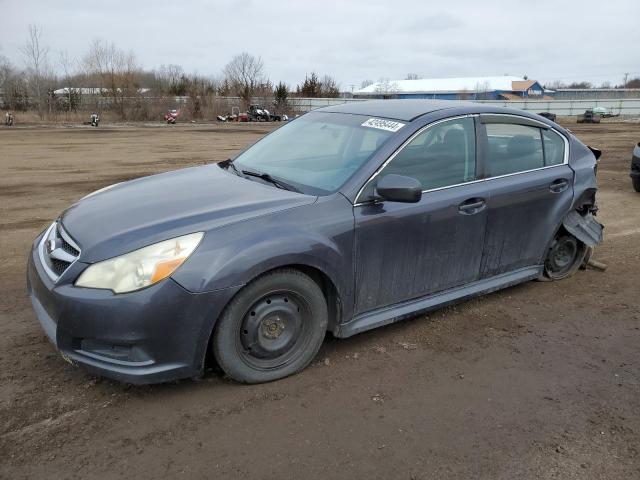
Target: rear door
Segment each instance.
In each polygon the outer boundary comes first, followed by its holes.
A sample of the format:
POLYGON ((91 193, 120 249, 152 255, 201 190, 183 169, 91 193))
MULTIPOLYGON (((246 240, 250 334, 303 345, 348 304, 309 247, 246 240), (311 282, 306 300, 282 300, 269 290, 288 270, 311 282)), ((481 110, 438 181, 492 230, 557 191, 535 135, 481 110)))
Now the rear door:
POLYGON ((422 199, 417 203, 360 201, 354 205, 356 269, 356 313, 360 313, 471 282, 479 277, 486 220, 486 198, 484 182, 476 182, 476 140, 474 118, 467 116, 434 123, 417 134, 396 154, 366 186, 358 199, 369 198, 377 180, 389 174, 410 176, 420 181, 423 187, 422 199))
POLYGON ((573 171, 568 165, 568 142, 564 136, 542 124, 526 118, 510 115, 481 115, 480 139, 484 144, 480 168, 489 192, 487 226, 479 278, 485 278, 542 263, 546 247, 570 207, 573 196, 573 171))

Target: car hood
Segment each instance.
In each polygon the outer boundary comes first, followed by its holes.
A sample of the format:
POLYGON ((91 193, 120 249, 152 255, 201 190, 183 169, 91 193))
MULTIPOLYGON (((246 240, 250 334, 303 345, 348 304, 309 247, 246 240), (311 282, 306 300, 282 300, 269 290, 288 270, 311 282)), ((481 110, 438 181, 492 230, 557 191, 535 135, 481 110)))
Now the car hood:
POLYGON ((241 177, 220 168, 216 164, 184 169, 125 182, 87 196, 66 210, 61 217, 62 226, 81 248, 80 261, 90 263, 120 255, 153 243, 185 234, 200 231, 206 232, 218 227, 314 202, 317 197, 292 192, 241 177))

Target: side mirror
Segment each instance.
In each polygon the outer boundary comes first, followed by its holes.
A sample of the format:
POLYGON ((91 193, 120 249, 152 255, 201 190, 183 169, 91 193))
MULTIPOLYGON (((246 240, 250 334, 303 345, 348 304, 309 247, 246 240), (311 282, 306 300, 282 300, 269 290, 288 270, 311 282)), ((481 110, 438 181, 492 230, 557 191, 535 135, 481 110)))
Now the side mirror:
POLYGON ((393 174, 388 174, 379 179, 376 186, 376 193, 385 200, 394 202, 415 203, 420 201, 422 194, 422 186, 419 181, 411 177, 393 174))

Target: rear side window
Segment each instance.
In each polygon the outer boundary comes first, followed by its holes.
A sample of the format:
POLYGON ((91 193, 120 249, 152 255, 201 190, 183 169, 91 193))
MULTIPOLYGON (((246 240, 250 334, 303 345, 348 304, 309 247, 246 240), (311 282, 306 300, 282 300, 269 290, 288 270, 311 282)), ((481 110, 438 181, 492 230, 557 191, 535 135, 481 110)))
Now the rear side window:
POLYGON ((432 189, 461 184, 475 179, 475 139, 474 120, 470 118, 462 118, 443 122, 430 127, 419 134, 397 154, 393 160, 384 168, 380 175, 395 174, 412 177, 420 181, 424 190, 432 189))
POLYGON ((545 156, 545 166, 549 166, 562 164, 564 161, 564 155, 565 143, 560 135, 550 130, 544 130, 542 134, 543 136, 543 144, 545 156))
POLYGON ((538 128, 529 126, 504 123, 486 123, 488 142, 487 167, 489 176, 492 177, 525 171, 545 166, 543 149, 542 130, 538 128))

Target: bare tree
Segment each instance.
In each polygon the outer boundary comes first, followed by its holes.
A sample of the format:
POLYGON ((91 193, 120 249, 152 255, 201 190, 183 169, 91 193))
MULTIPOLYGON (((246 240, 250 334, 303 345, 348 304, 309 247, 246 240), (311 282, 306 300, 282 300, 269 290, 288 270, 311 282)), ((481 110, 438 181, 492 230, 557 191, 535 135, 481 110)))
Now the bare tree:
POLYGON ((592 84, 590 82, 584 81, 580 81, 576 82, 573 82, 569 84, 567 88, 574 89, 588 89, 592 88, 592 84))
POLYGON ((547 85, 548 87, 549 88, 555 90, 559 89, 566 88, 566 85, 560 80, 555 80, 553 81, 547 85))
POLYGON ((245 104, 248 106, 254 93, 258 87, 265 83, 264 66, 262 59, 245 52, 233 57, 231 61, 225 66, 224 71, 225 78, 237 95, 241 97, 245 104))
POLYGON ((490 99, 490 95, 491 87, 488 81, 481 82, 477 82, 475 86, 475 99, 490 99))
POLYGON ((112 104, 122 119, 126 119, 127 114, 126 109, 127 100, 138 96, 138 80, 140 71, 133 53, 124 51, 118 48, 112 43, 107 43, 101 40, 95 40, 91 45, 89 51, 83 61, 88 73, 97 78, 100 84, 101 92, 110 97, 112 104))
POLYGON ((392 82, 387 78, 381 78, 376 84, 375 89, 375 93, 380 94, 384 96, 396 94, 398 90, 398 86, 396 82, 392 82))
POLYGON ((414 73, 408 73, 405 79, 408 80, 416 80, 420 79, 420 76, 418 74, 414 73))
POLYGON ((373 84, 374 83, 373 81, 369 79, 366 79, 361 82, 360 88, 363 89, 373 84))
POLYGON ((42 33, 42 28, 31 23, 28 28, 29 32, 29 36, 25 44, 21 47, 21 51, 24 57, 27 68, 27 81, 32 94, 36 99, 39 116, 43 119, 43 107, 45 95, 45 78, 50 75, 48 63, 48 56, 49 48, 43 45, 41 41, 42 33))
POLYGON ((320 90, 321 88, 320 96, 326 98, 335 98, 339 97, 340 93, 339 85, 336 80, 332 77, 328 75, 324 75, 320 81, 320 90))
POLYGON ((183 68, 179 65, 173 64, 163 65, 155 72, 155 77, 157 85, 156 88, 163 93, 169 93, 175 95, 185 95, 188 87, 185 74, 183 68))
POLYGON ((64 106, 67 113, 67 119, 68 117, 68 113, 72 110, 76 110, 80 101, 81 90, 72 88, 71 84, 71 80, 75 73, 74 70, 77 70, 78 61, 74 58, 70 58, 68 52, 64 51, 59 53, 58 63, 64 75, 63 79, 66 90, 66 103, 64 106))
POLYGON ((0 56, 0 88, 4 88, 5 84, 9 78, 12 74, 13 68, 11 64, 7 58, 1 55, 0 56))

